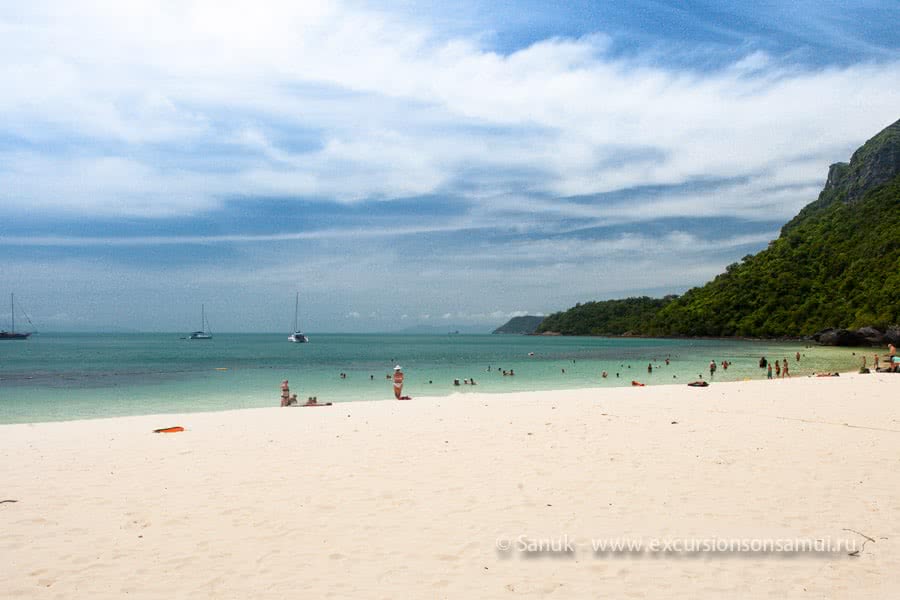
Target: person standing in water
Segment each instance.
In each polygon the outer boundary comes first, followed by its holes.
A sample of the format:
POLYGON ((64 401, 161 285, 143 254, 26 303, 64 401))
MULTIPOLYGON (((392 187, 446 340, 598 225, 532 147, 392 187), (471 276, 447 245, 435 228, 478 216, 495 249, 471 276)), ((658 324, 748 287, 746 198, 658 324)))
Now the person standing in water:
POLYGON ((402 391, 404 376, 401 366, 398 365, 394 367, 393 382, 393 387, 395 398, 399 400, 402 395, 402 391))
POLYGON ((717 366, 715 361, 711 360, 709 365, 710 377, 713 378, 716 371, 717 366))

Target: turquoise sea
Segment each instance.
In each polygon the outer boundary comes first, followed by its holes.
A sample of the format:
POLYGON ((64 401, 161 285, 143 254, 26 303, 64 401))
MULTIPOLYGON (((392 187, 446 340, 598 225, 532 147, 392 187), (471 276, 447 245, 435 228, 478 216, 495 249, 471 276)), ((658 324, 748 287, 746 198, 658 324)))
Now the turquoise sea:
POLYGON ((468 335, 310 334, 311 344, 289 344, 285 334, 217 334, 210 342, 180 339, 183 334, 39 334, 26 341, 0 341, 0 423, 21 423, 160 413, 210 411, 279 405, 281 380, 289 378, 292 391, 302 400, 316 395, 321 403, 392 399, 391 384, 386 378, 396 363, 403 366, 406 376, 404 392, 414 397, 473 392, 502 392, 630 385, 632 378, 650 385, 684 383, 708 372, 709 360, 733 362, 726 372, 719 366, 714 381, 766 377, 757 364, 761 354, 772 360, 790 357, 792 376, 807 375, 819 370, 842 371, 857 369, 860 362, 852 349, 809 347, 802 343, 742 341, 468 335), (453 387, 453 379, 474 378, 478 385, 453 387), (514 369, 515 377, 503 377, 500 371, 514 369), (797 364, 793 357, 798 350, 803 355, 797 364), (647 372, 648 362, 655 366, 652 375, 647 372), (600 377, 604 369, 610 374, 606 380, 600 377))

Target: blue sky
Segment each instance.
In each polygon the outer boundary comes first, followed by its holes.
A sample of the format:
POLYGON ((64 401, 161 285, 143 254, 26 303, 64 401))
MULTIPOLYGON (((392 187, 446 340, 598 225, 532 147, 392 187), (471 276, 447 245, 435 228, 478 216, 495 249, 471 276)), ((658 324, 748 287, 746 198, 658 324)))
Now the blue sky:
POLYGON ((748 4, 727 2, 233 2, 0 2, 0 292, 16 291, 41 330, 124 327, 150 331, 188 331, 194 328, 203 302, 217 331, 285 331, 292 319, 294 290, 301 291, 304 326, 311 331, 388 331, 414 327, 490 329, 516 314, 554 312, 580 301, 641 294, 679 293, 705 281, 747 253, 759 251, 821 188, 828 168, 900 116, 900 41, 891 25, 900 21, 897 2, 797 2, 748 4))

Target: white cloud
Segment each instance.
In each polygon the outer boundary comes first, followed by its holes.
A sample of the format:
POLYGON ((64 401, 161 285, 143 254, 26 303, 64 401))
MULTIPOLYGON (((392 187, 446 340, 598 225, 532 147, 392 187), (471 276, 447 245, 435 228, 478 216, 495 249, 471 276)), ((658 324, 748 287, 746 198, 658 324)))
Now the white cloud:
MULTIPOLYGON (((752 52, 726 69, 700 73, 606 55, 609 39, 600 34, 577 39, 551 38, 505 56, 482 48, 476 39, 449 39, 410 19, 338 2, 272 2, 263 10, 249 0, 229 3, 198 1, 164 5, 149 0, 115 4, 46 2, 15 5, 0 24, 0 112, 6 133, 33 141, 78 140, 81 156, 12 155, 0 166, 0 195, 7 207, 40 207, 97 215, 169 216, 207 211, 228 194, 317 196, 347 202, 369 197, 404 197, 439 192, 461 177, 475 184, 464 193, 477 200, 525 179, 529 192, 553 195, 589 194, 648 184, 676 184, 698 178, 749 176, 745 191, 754 191, 755 177, 811 155, 801 173, 781 172, 784 183, 810 182, 808 170, 823 176, 825 167, 895 118, 900 99, 900 61, 801 72, 761 52, 752 52), (232 169, 216 171, 218 158, 202 156, 208 148, 231 147, 238 155, 232 169), (170 146, 194 148, 193 160, 176 168, 164 156, 170 146), (298 151, 288 131, 313 131, 318 143, 298 151)), ((745 215, 771 214, 758 197, 741 194, 735 208, 745 215)), ((802 202, 799 190, 784 202, 793 207, 802 202)))

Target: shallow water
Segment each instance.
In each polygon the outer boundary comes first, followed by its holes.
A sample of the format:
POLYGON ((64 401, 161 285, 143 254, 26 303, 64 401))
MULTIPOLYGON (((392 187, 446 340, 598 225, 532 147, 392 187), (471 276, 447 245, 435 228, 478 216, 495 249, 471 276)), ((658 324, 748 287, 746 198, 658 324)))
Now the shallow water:
POLYGON ((761 354, 772 360, 790 358, 792 376, 808 375, 816 371, 844 371, 858 369, 860 349, 809 347, 802 343, 741 341, 469 335, 311 334, 311 344, 290 344, 284 334, 217 334, 212 341, 186 341, 178 334, 40 334, 26 341, 0 341, 0 423, 34 422, 159 413, 207 411, 279 405, 281 379, 288 379, 301 401, 310 396, 333 402, 391 399, 393 393, 386 377, 399 362, 407 375, 404 392, 414 396, 438 396, 461 392, 502 392, 630 385, 633 378, 649 385, 688 382, 702 374, 709 380, 709 360, 734 362, 726 372, 720 365, 713 380, 724 381, 766 377, 757 364, 761 354), (478 385, 453 387, 453 379, 474 378, 478 385), (501 370, 515 370, 515 377, 502 377, 501 370), (803 356, 798 364, 793 357, 798 350, 803 356), (647 372, 648 362, 655 366, 652 375, 647 372), (610 374, 606 380, 600 377, 604 369, 610 374))

